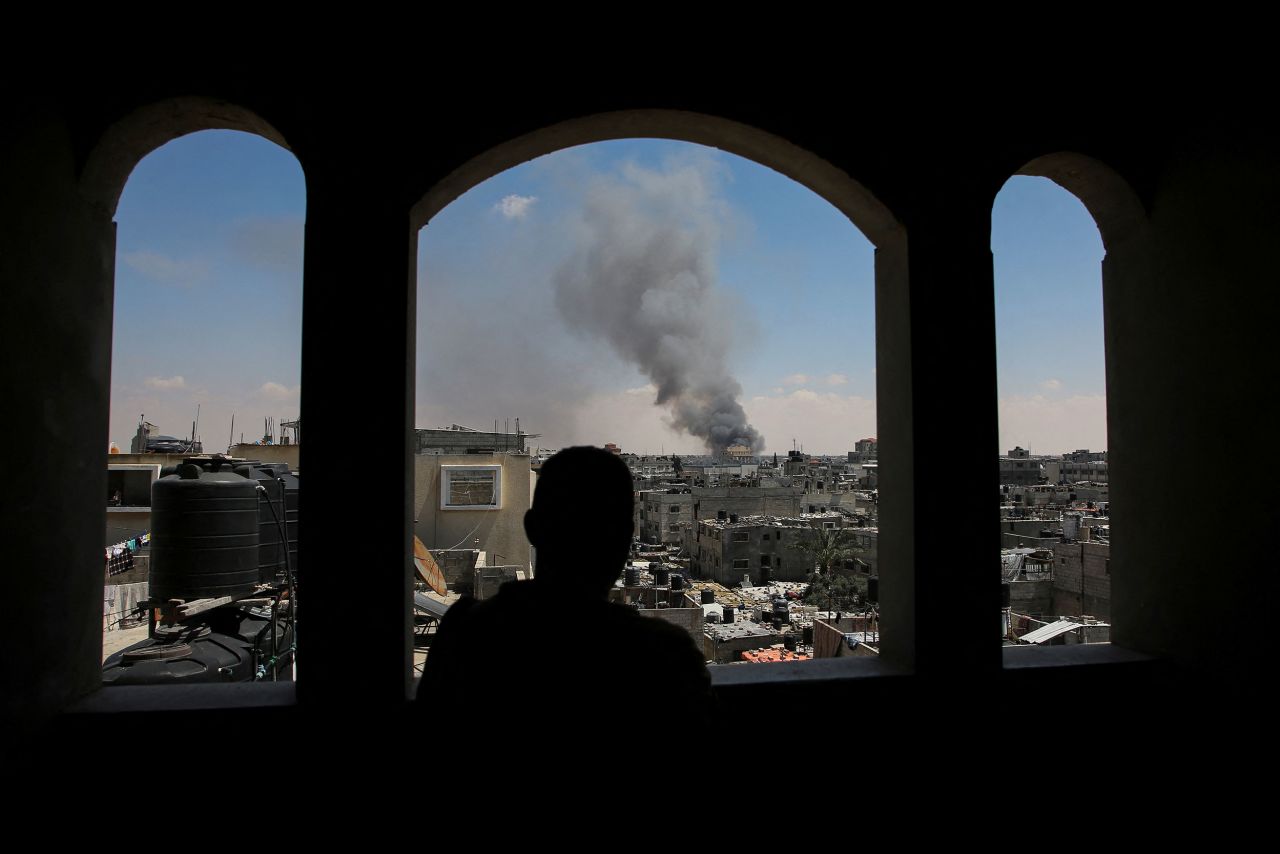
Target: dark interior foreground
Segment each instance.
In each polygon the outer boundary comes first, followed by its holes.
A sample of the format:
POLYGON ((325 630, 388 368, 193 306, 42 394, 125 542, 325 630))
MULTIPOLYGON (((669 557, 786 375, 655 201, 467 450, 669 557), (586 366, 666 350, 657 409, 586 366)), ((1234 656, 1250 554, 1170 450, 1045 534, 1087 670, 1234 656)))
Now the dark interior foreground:
MULTIPOLYGON (((1094 763, 1120 774, 1141 753, 1207 761, 1228 743, 1270 750, 1274 742, 1258 700, 1272 675, 1266 610, 1276 564, 1262 540, 1276 530, 1275 497, 1232 461, 1270 450, 1277 363, 1270 340, 1280 202, 1280 149, 1274 136, 1227 103, 1127 104, 1021 115, 978 106, 869 103, 844 119, 825 98, 683 94, 680 90, 599 98, 457 93, 422 104, 374 81, 342 91, 261 83, 189 86, 178 81, 134 89, 88 82, 72 92, 17 95, 0 138, 0 276, 5 300, 2 371, 11 482, 4 506, 9 608, 3 669, 7 746, 40 763, 53 751, 96 765, 106 739, 199 745, 289 741, 317 763, 415 746, 441 749, 494 741, 471 722, 439 721, 410 703, 411 442, 417 230, 461 192, 507 167, 565 146, 616 137, 661 136, 713 145, 759 161, 803 183, 844 211, 876 246, 880 464, 883 658, 717 669, 718 733, 785 731, 807 734, 819 752, 853 749, 865 760, 894 758, 907 744, 962 754, 973 763, 1008 754, 1094 763), (144 155, 177 136, 212 127, 256 132, 294 151, 307 177, 303 350, 306 592, 297 685, 100 689, 100 608, 114 273, 114 208, 131 170, 144 155), (1082 199, 1102 230, 1111 486, 1113 645, 1003 651, 998 640, 996 367, 990 223, 993 198, 1017 172, 1050 177, 1082 199), (361 512, 360 559, 327 562, 315 540, 350 525, 354 456, 376 457, 378 505, 401 512, 361 512), (380 423, 404 425, 359 446, 340 426, 355 394, 381 403, 380 423)), ((504 749, 514 749, 519 715, 498 709, 504 749)), ((634 722, 635 732, 656 732, 659 722, 634 722)))

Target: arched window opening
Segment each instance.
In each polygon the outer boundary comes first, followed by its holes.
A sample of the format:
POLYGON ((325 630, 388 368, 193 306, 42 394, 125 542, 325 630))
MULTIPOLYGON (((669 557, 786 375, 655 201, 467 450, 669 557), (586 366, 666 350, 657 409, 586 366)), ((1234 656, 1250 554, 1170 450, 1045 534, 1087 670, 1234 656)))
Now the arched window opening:
MULTIPOLYGON (((296 578, 302 268, 305 185, 300 165, 289 151, 253 132, 205 129, 197 116, 196 132, 176 138, 184 127, 156 139, 138 139, 125 124, 86 169, 85 190, 115 212, 116 242, 108 459, 103 631, 104 685, 185 684, 290 679, 292 672, 292 588, 296 578)), ((140 128, 154 134, 157 124, 143 121, 140 128)))
POLYGON ((1106 642, 1110 639, 1110 491, 1108 461, 1106 352, 1103 317, 1103 235, 1082 200, 1048 178, 1023 174, 1010 178, 995 199, 991 221, 995 279, 1000 452, 999 461, 1003 631, 1006 645, 1030 646, 1106 642))
MULTIPOLYGON (((414 519, 417 576, 415 670, 423 666, 440 612, 463 595, 493 597, 502 583, 536 577, 537 560, 521 526, 542 463, 559 448, 591 444, 617 453, 630 469, 635 497, 634 543, 609 598, 685 628, 709 662, 792 660, 797 657, 878 654, 879 510, 875 248, 841 211, 813 191, 752 160, 688 141, 624 137, 561 148, 473 183, 446 205, 429 195, 430 221, 419 234, 414 519)), ((579 498, 584 509, 593 501, 589 488, 579 498)))

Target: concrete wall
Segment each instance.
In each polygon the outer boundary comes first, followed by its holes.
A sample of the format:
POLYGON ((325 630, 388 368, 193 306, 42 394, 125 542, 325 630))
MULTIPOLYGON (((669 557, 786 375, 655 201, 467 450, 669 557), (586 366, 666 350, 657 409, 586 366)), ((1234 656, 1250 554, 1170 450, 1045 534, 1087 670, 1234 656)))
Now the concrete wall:
MULTIPOLYGON (((25 604, 4 625, 4 645, 25 651, 5 661, 0 697, 11 716, 48 721, 100 682, 101 561, 116 243, 114 208, 132 168, 149 152, 180 135, 214 127, 256 132, 297 152, 307 180, 302 380, 311 454, 332 454, 348 437, 352 394, 375 400, 388 430, 387 512, 368 515, 362 533, 363 643, 350 644, 350 589, 341 572, 317 572, 308 583, 308 654, 300 657, 297 706, 206 714, 208 728, 265 731, 264 721, 341 722, 335 744, 367 749, 370 735, 403 744, 400 710, 410 679, 408 554, 414 491, 412 458, 416 229, 477 182, 554 149, 619 136, 663 136, 716 145, 803 181, 847 215, 876 245, 877 430, 881 458, 893 473, 881 490, 882 603, 888 636, 883 657, 912 676, 874 689, 898 709, 928 708, 970 677, 1000 687, 1033 681, 1041 694, 1125 686, 1131 668, 1085 662, 1040 673, 1006 671, 987 622, 956 622, 954 614, 993 612, 999 594, 989 560, 1000 539, 989 505, 998 477, 988 458, 998 439, 990 206, 1001 185, 1015 172, 1050 177, 1080 197, 1102 230, 1109 472, 1116 508, 1112 606, 1116 647, 1148 654, 1168 668, 1160 705, 1179 714, 1185 697, 1246 714, 1254 704, 1219 702, 1224 694, 1260 692, 1272 670, 1269 625, 1246 612, 1270 556, 1266 537, 1223 538, 1207 585, 1202 552, 1169 535, 1169 521, 1185 512, 1185 486, 1167 464, 1193 448, 1268 446, 1275 422, 1266 390, 1280 386, 1275 360, 1259 356, 1273 336, 1276 212, 1280 207, 1280 147, 1245 73, 1208 68, 1190 88, 1158 63, 1146 67, 1140 107, 1112 75, 1087 104, 1045 97, 1055 81, 1009 77, 1011 110, 983 96, 990 78, 963 71, 938 94, 886 80, 867 115, 831 107, 849 102, 848 81, 784 79, 773 89, 720 87, 698 91, 652 73, 589 97, 572 88, 508 89, 449 79, 431 111, 417 110, 411 84, 359 70, 339 84, 266 74, 242 81, 213 70, 198 77, 159 63, 141 84, 113 74, 80 75, 56 96, 18 75, 10 86, 0 150, 0 280, 7 307, 0 319, 0 385, 13 412, 2 446, 16 450, 9 476, 32 489, 4 518, 6 540, 18 544, 7 571, 9 595, 25 604), (948 507, 955 535, 940 538, 928 523, 941 460, 992 479, 948 507), (359 282, 359 323, 345 293, 359 282), (1231 634, 1230 654, 1203 637, 1231 634), (190 92, 216 92, 219 100, 187 98, 190 92), (937 126, 965 128, 940 139, 937 126), (28 573, 37 562, 58 572, 28 573)), ((321 566, 342 561, 322 541, 350 517, 350 473, 336 470, 309 474, 301 548, 321 566)), ((721 702, 805 702, 811 709, 848 696, 855 680, 831 679, 820 688, 740 686, 722 691, 721 702)), ((1267 493, 1259 502, 1220 502, 1201 511, 1208 530, 1273 531, 1277 498, 1267 493)), ((148 717, 148 739, 192 730, 192 715, 168 710, 148 717)), ((108 724, 92 712, 76 716, 79 746, 100 744, 108 724)), ((970 719, 995 722, 998 700, 974 696, 970 719)), ((1216 495, 1235 489, 1221 466, 1200 483, 1216 495)), ((1142 733, 1139 723, 1120 721, 1114 733, 1142 733)))
POLYGON ((523 517, 531 505, 535 477, 527 455, 497 454, 492 455, 417 455, 413 457, 414 487, 414 532, 428 548, 475 548, 486 552, 488 561, 495 565, 516 565, 529 568, 533 553, 523 529, 523 517), (501 508, 494 510, 440 509, 441 467, 451 465, 501 465, 501 508))
POLYGON ((642 616, 659 619, 685 629, 698 648, 702 649, 704 637, 703 630, 703 608, 699 607, 683 608, 678 607, 653 609, 643 608, 637 612, 642 616))
POLYGON ((108 501, 120 490, 122 502, 119 506, 136 506, 149 507, 151 502, 151 486, 159 476, 161 466, 156 464, 124 463, 113 463, 108 463, 108 501))
POLYGON ((476 566, 473 571, 472 594, 478 599, 486 599, 496 594, 501 586, 507 582, 519 580, 520 575, 525 574, 528 569, 520 566, 509 565, 505 566, 476 566))
POLYGON ((1054 550, 1054 560, 1052 613, 1060 615, 1077 615, 1086 614, 1106 620, 1111 619, 1111 578, 1109 568, 1111 550, 1109 543, 1087 542, 1058 543, 1054 550), (1083 572, 1083 604, 1081 581, 1083 572))
POLYGON ((1046 579, 1034 581, 1016 581, 1010 582, 1010 607, 1013 612, 1024 615, 1045 614, 1054 614, 1059 612, 1053 610, 1054 592, 1054 581, 1046 579))
POLYGON ((107 508, 105 524, 104 546, 122 542, 145 533, 149 533, 151 529, 151 513, 149 507, 123 507, 119 508, 107 508))

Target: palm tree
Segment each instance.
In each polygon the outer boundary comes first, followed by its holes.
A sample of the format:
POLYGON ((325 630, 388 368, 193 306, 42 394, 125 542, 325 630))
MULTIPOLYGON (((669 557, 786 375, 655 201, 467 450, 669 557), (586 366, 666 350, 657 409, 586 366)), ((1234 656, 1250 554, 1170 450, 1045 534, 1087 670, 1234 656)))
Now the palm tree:
POLYGON ((829 574, 832 568, 852 558, 863 551, 855 545, 850 530, 841 528, 816 529, 816 536, 812 539, 802 540, 796 544, 795 548, 808 552, 813 556, 819 574, 829 574))
POLYGON ((818 603, 825 600, 830 611, 856 604, 857 590, 851 579, 833 571, 848 560, 863 551, 854 544, 850 529, 817 529, 815 538, 800 541, 794 547, 813 555, 816 571, 809 575, 809 589, 805 599, 811 602, 818 603))

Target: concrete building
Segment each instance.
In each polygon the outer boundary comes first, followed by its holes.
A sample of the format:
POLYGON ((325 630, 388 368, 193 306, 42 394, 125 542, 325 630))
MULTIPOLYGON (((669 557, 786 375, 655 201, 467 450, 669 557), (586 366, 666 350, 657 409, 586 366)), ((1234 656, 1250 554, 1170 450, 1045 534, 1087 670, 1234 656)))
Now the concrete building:
POLYGON ((873 437, 862 439, 855 443, 855 449, 848 452, 848 463, 862 463, 876 461, 878 457, 877 444, 877 440, 873 437))
POLYGON ((1014 447, 1006 456, 999 457, 999 475, 1001 484, 1027 486, 1040 483, 1043 473, 1040 461, 1031 458, 1028 451, 1020 447, 1014 447))
POLYGON ((536 476, 531 470, 529 455, 514 453, 452 455, 422 454, 413 456, 414 532, 428 549, 473 548, 485 553, 485 565, 531 568, 532 550, 524 531, 523 517, 531 505, 536 476))
MULTIPOLYGON (((729 586, 739 585, 748 577, 754 586, 775 581, 804 581, 814 570, 814 556, 799 546, 814 541, 817 529, 845 529, 847 518, 836 511, 787 517, 736 517, 702 520, 691 526, 685 540, 692 572, 698 577, 709 578, 729 586)), ((851 528, 848 538, 851 545, 875 547, 875 533, 869 529, 851 528)), ((850 562, 850 568, 869 571, 870 564, 860 564, 861 554, 850 562)))
POLYGON ((1110 543, 1086 540, 1060 542, 1054 550, 1053 583, 1051 613, 1058 615, 1087 615, 1106 620, 1111 620, 1111 584, 1110 543))
POLYGON ((730 623, 707 623, 704 627, 704 652, 707 660, 717 663, 729 663, 741 660, 741 652, 768 648, 778 642, 779 636, 772 628, 750 620, 741 618, 735 615, 734 621, 730 623))
POLYGON ((479 453, 527 453, 526 440, 540 436, 520 431, 513 432, 483 431, 455 424, 447 428, 414 429, 415 454, 453 455, 479 453))
MULTIPOLYGON (((6 509, 10 598, 26 603, 6 620, 3 684, 7 737, 30 748, 10 769, 96 767, 104 744, 187 744, 194 732, 216 733, 217 745, 261 743, 262 734, 288 731, 291 742, 315 748, 308 767, 333 767, 332 758, 393 756, 424 730, 406 708, 412 670, 408 572, 414 502, 412 454, 416 232, 456 197, 508 167, 565 147, 627 136, 683 139, 737 153, 803 182, 848 217, 875 246, 877 410, 881 457, 893 473, 880 490, 883 643, 879 661, 814 661, 712 674, 726 729, 755 729, 761 707, 851 712, 868 691, 876 697, 877 734, 859 760, 886 769, 905 743, 968 776, 1008 744, 1008 698, 1105 697, 1106 726, 1092 728, 1093 749, 1123 765, 1116 793, 1158 798, 1163 778, 1144 760, 1168 757, 1168 731, 1180 733, 1178 757, 1232 757, 1267 734, 1273 632, 1240 595, 1273 560, 1266 537, 1225 537, 1215 545, 1215 583, 1204 584, 1204 556, 1168 531, 1186 507, 1182 479, 1167 463, 1193 448, 1268 446, 1274 427, 1265 390, 1276 387, 1272 334, 1280 153, 1265 104, 1266 52, 1244 47, 1244 66, 1204 64, 1185 79, 1143 47, 1160 29, 1148 21, 1139 38, 1107 44, 1118 61, 1099 73, 1058 77, 1046 66, 998 78, 953 56, 930 57, 949 72, 941 87, 919 87, 909 73, 859 88, 849 75, 780 72, 772 85, 693 85, 610 55, 591 76, 610 83, 596 92, 523 80, 503 88, 457 76, 433 81, 423 110, 423 80, 380 69, 232 76, 210 63, 197 75, 177 63, 152 63, 145 78, 103 71, 48 85, 39 74, 10 74, 0 146, 0 283, 6 296, 0 380, 8 407, 39 422, 5 425, 22 499, 6 509), (109 415, 117 203, 136 164, 169 140, 210 127, 257 133, 296 154, 308 182, 300 381, 309 425, 303 546, 313 555, 297 684, 189 687, 177 703, 149 692, 101 690, 99 554, 107 473, 100 459, 109 415), (1081 199, 1101 231, 1109 451, 1117 539, 1112 567, 1112 644, 1068 649, 999 649, 984 618, 998 594, 990 563, 998 522, 983 488, 948 503, 948 537, 938 536, 933 493, 939 459, 962 472, 986 470, 999 433, 990 228, 993 196, 1013 173, 1053 179, 1081 199), (382 449, 392 460, 377 511, 362 515, 359 643, 353 643, 348 555, 322 545, 351 520, 352 473, 317 464, 348 439, 352 396, 331 384, 343 376, 403 426, 382 449), (1056 90, 1096 93, 1096 98, 1053 98, 1056 90), (957 687, 981 685, 956 704, 957 687), (945 706, 949 727, 932 726, 945 706)), ((1253 502, 1212 502, 1199 512, 1208 530, 1273 530, 1276 497, 1253 502)), ((295 813, 302 832, 328 818, 303 786, 295 813)), ((1230 495, 1225 466, 1200 479, 1207 493, 1230 495)), ((205 764, 206 785, 242 771, 205 764)), ((303 39, 297 69, 320 56, 303 39)), ((421 779, 421 767, 403 767, 399 777, 421 779)), ((920 804, 916 791, 890 800, 920 804)))

